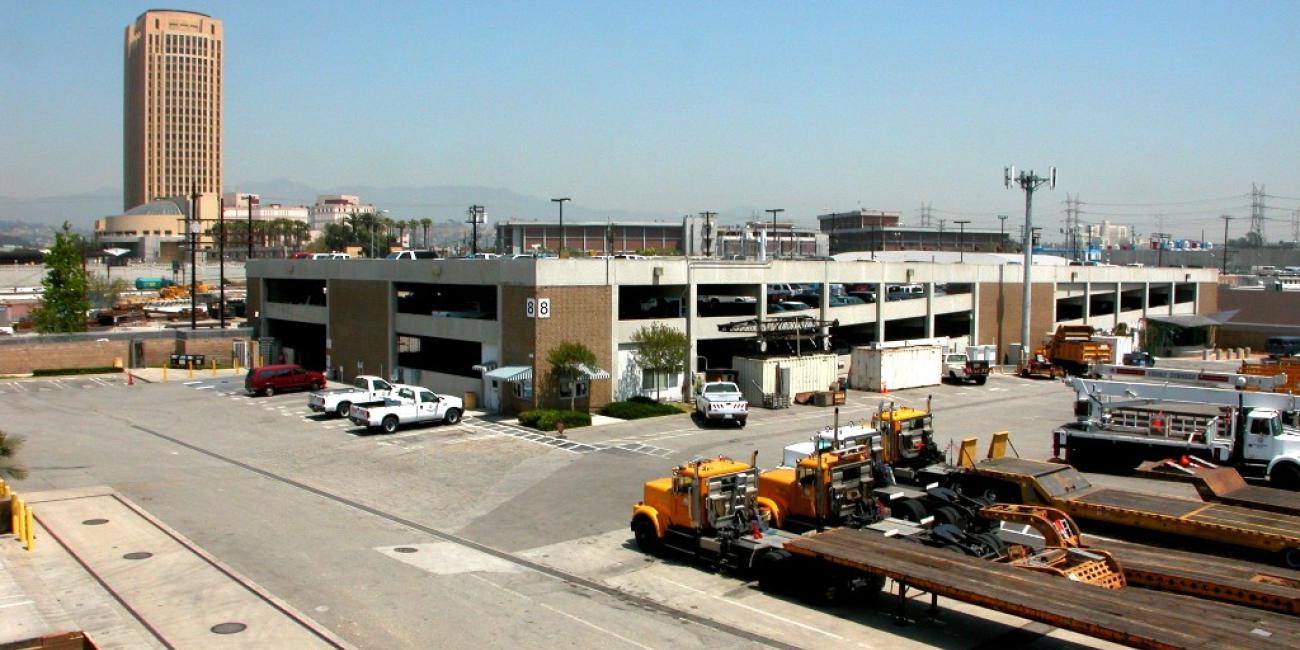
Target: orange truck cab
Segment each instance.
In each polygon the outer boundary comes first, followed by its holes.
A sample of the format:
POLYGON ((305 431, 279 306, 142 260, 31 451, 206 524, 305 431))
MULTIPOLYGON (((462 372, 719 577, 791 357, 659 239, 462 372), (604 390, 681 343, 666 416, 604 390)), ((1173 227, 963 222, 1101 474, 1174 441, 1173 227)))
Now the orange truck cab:
POLYGON ((882 519, 881 510, 872 492, 873 480, 870 448, 859 447, 853 449, 823 452, 805 457, 793 467, 780 467, 759 474, 757 503, 760 511, 766 510, 774 527, 785 529, 816 527, 819 522, 827 525, 860 527, 882 519))

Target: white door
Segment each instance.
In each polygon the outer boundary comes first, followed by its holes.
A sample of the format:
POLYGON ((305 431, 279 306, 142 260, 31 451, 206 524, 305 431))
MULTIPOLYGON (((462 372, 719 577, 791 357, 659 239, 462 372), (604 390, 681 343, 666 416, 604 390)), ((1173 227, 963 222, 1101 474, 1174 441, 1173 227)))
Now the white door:
POLYGON ((500 394, 502 382, 496 378, 484 377, 483 384, 484 408, 489 412, 494 413, 498 413, 500 408, 500 394))
POLYGON ((1263 418, 1247 417, 1245 425, 1245 438, 1244 452, 1245 458, 1251 460, 1271 460, 1274 455, 1273 444, 1274 434, 1279 432, 1273 430, 1277 422, 1277 418, 1267 419, 1263 418))
POLYGON ((419 395, 418 412, 417 421, 424 422, 439 419, 439 411, 440 402, 436 395, 429 391, 420 391, 419 395))

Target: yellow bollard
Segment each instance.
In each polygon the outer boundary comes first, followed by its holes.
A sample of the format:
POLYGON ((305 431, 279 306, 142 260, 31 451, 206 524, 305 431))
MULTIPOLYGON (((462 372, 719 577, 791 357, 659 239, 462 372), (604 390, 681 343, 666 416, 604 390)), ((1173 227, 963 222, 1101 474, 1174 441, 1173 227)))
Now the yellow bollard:
POLYGON ((188 374, 188 378, 193 379, 194 375, 193 361, 191 360, 187 362, 188 374))
POLYGON ((211 362, 211 376, 216 378, 217 374, 217 364, 214 358, 211 362))
POLYGON ((34 515, 30 508, 25 508, 26 521, 24 527, 26 535, 25 541, 26 547, 29 552, 34 550, 35 545, 34 522, 34 515))
POLYGON ((7 485, 3 479, 0 479, 0 497, 4 497, 9 496, 10 493, 7 485))
POLYGON ((11 501, 11 510, 13 522, 11 527, 16 538, 20 540, 24 539, 24 532, 23 530, 26 520, 21 499, 14 497, 11 501))
POLYGON ((240 371, 240 359, 236 356, 233 361, 232 368, 234 375, 238 375, 240 371))

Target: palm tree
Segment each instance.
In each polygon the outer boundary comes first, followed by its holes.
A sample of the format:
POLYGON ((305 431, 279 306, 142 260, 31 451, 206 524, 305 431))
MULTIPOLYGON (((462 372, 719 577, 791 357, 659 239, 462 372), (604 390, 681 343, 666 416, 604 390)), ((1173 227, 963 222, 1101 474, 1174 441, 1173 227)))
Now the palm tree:
POLYGON ((399 247, 400 245, 408 222, 401 220, 389 221, 389 228, 396 227, 398 234, 397 239, 399 247))
POLYGON ((419 227, 419 219, 411 219, 406 222, 407 228, 411 234, 411 244, 408 248, 417 248, 414 244, 415 235, 418 227, 419 227))
POLYGON ((431 218, 425 218, 420 219, 420 223, 423 228, 423 238, 422 240, 423 248, 431 250, 429 243, 429 229, 433 222, 431 218))

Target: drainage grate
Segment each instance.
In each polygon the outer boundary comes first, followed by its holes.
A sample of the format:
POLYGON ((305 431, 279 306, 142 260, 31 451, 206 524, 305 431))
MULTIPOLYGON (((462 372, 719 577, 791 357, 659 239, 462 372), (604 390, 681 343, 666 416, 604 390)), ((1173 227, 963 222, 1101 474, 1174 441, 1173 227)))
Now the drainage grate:
POLYGON ((418 549, 411 547, 396 547, 393 551, 400 553, 414 553, 418 552, 418 549))
POLYGON ((216 634, 234 634, 244 631, 247 627, 245 624, 236 622, 219 623, 211 627, 210 631, 216 634))
POLYGON ((98 518, 96 519, 90 519, 82 521, 83 525, 91 526, 102 525, 107 523, 110 521, 107 519, 98 518))
POLYGON ((125 559, 132 560, 140 560, 149 558, 153 556, 153 554, 149 552, 132 552, 121 556, 125 559))

